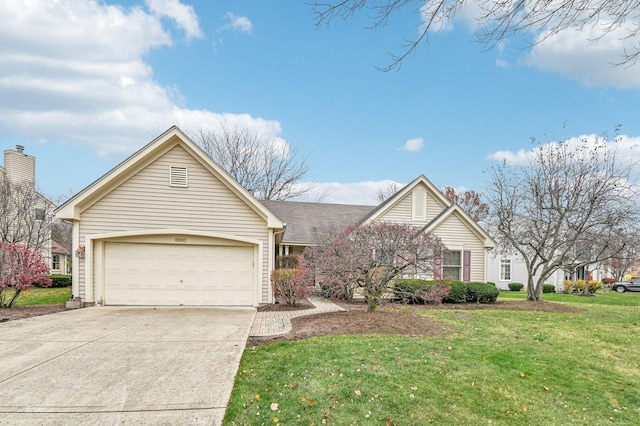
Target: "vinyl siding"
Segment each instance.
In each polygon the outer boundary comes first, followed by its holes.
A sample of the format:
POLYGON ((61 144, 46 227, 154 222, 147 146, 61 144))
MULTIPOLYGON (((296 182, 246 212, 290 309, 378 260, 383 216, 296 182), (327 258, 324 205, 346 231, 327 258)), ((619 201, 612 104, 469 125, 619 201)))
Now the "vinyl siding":
POLYGON ((440 238, 446 246, 453 247, 458 247, 463 250, 471 250, 470 281, 484 281, 485 250, 482 240, 464 224, 460 218, 454 213, 446 219, 436 228, 432 232, 440 238))
MULTIPOLYGON (((176 146, 147 166, 81 213, 80 222, 80 244, 84 245, 85 237, 90 234, 148 229, 181 228, 196 231, 211 232, 261 240, 263 244, 262 263, 262 302, 266 302, 268 298, 269 261, 268 231, 265 219, 262 218, 180 146, 176 146), (188 188, 169 187, 169 166, 188 167, 188 188)), ((85 294, 84 259, 80 264, 80 296, 84 298, 85 294)))
POLYGON ((446 207, 436 200, 433 195, 425 185, 420 184, 416 186, 426 190, 426 216, 424 220, 416 221, 412 219, 413 215, 412 207, 413 199, 413 193, 411 191, 402 198, 394 205, 385 212, 378 220, 399 223, 412 223, 418 225, 425 225, 435 218, 446 207))

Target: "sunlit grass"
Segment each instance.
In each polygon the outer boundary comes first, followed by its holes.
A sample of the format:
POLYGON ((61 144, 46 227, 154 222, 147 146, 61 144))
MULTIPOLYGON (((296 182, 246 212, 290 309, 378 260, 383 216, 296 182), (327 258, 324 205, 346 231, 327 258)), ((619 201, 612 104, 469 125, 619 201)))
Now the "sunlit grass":
MULTIPOLYGON (((640 292, 633 293, 631 292, 621 294, 613 292, 599 292, 594 295, 585 297, 580 295, 573 294, 551 293, 544 293, 542 297, 543 301, 571 303, 607 305, 628 306, 640 306, 640 292)), ((527 300, 527 295, 526 291, 512 292, 514 291, 501 291, 498 300, 527 300)))
POLYGON ((249 343, 242 360, 225 420, 226 425, 290 424, 321 425, 324 418, 327 424, 390 424, 403 425, 448 424, 578 425, 593 424, 635 424, 640 413, 640 309, 640 299, 630 294, 611 294, 604 297, 580 298, 564 295, 549 295, 566 304, 581 299, 607 302, 582 304, 583 313, 554 313, 490 310, 426 310, 421 314, 446 324, 451 330, 447 336, 435 338, 416 338, 401 336, 331 336, 251 348, 249 343), (638 303, 634 306, 622 306, 611 301, 629 296, 638 303))
MULTIPOLYGON (((53 288, 45 288, 31 287, 20 294, 15 306, 43 305, 44 304, 59 304, 66 303, 71 297, 71 287, 53 288)), ((13 295, 13 290, 7 290, 7 295, 6 299, 10 299, 13 295)))

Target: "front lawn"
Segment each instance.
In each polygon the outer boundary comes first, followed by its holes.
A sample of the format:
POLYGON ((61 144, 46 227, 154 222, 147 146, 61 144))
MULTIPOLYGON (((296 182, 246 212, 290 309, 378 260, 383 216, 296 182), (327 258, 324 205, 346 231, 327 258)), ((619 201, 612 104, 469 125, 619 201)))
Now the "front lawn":
MULTIPOLYGON (((636 295, 611 293, 590 298, 545 294, 543 299, 574 303, 585 312, 576 314, 496 310, 423 310, 420 314, 446 324, 451 330, 445 337, 416 338, 401 336, 330 336, 294 342, 284 342, 245 350, 225 419, 224 425, 328 424, 349 425, 499 424, 520 425, 538 424, 557 425, 635 424, 640 413, 640 301, 636 295), (636 301, 634 306, 622 306, 630 301, 636 301)), ((509 298, 522 295, 503 292, 509 298)))
MULTIPOLYGON (((53 288, 44 288, 32 287, 27 290, 22 292, 15 306, 43 305, 54 304, 60 304, 65 303, 71 299, 71 287, 53 288)), ((9 299, 12 295, 13 290, 8 290, 8 297, 9 299)))
MULTIPOLYGON (((640 306, 640 292, 630 292, 621 294, 614 292, 602 292, 592 296, 582 296, 574 294, 550 293, 544 293, 542 296, 543 301, 570 303, 608 305, 627 306, 640 306)), ((527 294, 525 290, 517 292, 502 290, 497 300, 527 300, 527 294)))

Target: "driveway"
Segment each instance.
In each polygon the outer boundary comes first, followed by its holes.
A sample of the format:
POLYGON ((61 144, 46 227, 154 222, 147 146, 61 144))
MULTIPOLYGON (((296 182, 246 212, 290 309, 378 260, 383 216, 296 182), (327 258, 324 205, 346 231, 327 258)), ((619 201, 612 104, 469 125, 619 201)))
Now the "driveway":
POLYGON ((95 307, 7 322, 0 325, 0 424, 21 425, 43 424, 50 425, 112 425, 119 424, 216 425, 221 423, 229 399, 238 365, 255 315, 256 309, 95 307))

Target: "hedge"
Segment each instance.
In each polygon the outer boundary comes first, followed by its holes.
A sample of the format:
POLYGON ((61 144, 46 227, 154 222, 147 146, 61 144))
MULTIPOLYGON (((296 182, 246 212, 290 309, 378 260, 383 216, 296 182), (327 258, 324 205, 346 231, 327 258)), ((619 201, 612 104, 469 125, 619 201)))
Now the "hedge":
POLYGON ((554 293, 555 291, 555 286, 551 284, 543 284, 543 293, 554 293))
MULTIPOLYGON (((51 283, 51 285, 46 287, 60 288, 61 287, 68 287, 72 285, 72 279, 71 275, 53 274, 54 275, 50 275, 51 283)), ((38 284, 34 284, 34 287, 42 287, 38 284)))
POLYGON ((509 283, 508 286, 511 292, 512 291, 521 291, 523 288, 525 286, 521 283, 513 282, 515 283, 509 283))
POLYGON ((443 303, 463 303, 467 302, 484 303, 491 303, 495 302, 499 294, 499 290, 493 285, 488 283, 474 282, 467 283, 460 281, 444 281, 411 279, 402 279, 395 282, 394 286, 394 290, 397 300, 413 303, 437 302, 437 300, 423 300, 427 297, 434 297, 436 298, 443 294, 435 287, 448 288, 448 295, 443 296, 443 303))

